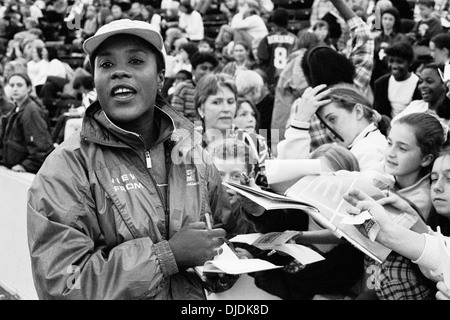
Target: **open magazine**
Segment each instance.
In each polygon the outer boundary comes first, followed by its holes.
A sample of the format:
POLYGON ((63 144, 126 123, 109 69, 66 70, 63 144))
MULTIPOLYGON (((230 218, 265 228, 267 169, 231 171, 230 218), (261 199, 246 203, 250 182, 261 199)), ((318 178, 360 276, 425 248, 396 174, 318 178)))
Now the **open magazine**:
MULTIPOLYGON (((286 191, 284 195, 257 189, 230 182, 222 182, 225 186, 234 190, 265 208, 266 210, 281 209, 298 209, 303 211, 324 228, 331 230, 338 238, 342 237, 371 258, 380 263, 384 261, 392 250, 375 241, 378 225, 367 213, 362 213, 362 217, 366 214, 368 219, 361 221, 361 217, 351 215, 346 211, 351 205, 343 199, 343 195, 351 188, 359 188, 376 200, 381 198, 385 195, 369 181, 355 175, 344 176, 326 175, 309 175, 302 178, 286 191), (365 227, 365 232, 360 231, 361 226, 365 227)), ((385 206, 386 211, 392 214, 393 221, 410 229, 415 223, 418 218, 401 212, 390 206, 385 206)))

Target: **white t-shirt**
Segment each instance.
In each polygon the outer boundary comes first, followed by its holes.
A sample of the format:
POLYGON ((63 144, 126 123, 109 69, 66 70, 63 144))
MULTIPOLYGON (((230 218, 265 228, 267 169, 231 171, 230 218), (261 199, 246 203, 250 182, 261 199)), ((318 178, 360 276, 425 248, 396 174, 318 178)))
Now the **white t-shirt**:
POLYGON ((403 81, 397 81, 392 75, 389 77, 388 90, 388 99, 390 102, 392 107, 391 118, 395 117, 398 114, 402 111, 409 105, 412 100, 415 89, 417 87, 417 83, 419 79, 416 74, 412 73, 410 77, 403 81))

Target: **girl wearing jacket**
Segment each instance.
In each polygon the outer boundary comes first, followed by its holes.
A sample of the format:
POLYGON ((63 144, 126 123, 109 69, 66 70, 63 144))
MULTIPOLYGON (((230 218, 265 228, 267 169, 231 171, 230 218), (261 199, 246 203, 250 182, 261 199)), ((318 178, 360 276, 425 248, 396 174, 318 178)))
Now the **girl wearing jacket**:
POLYGON ((47 156, 53 149, 53 141, 50 134, 49 121, 47 112, 31 97, 32 87, 32 82, 26 73, 14 73, 9 76, 8 83, 11 88, 12 93, 11 97, 15 106, 2 120, 2 129, 0 143, 0 155, 1 163, 14 171, 36 173, 40 168, 47 156))

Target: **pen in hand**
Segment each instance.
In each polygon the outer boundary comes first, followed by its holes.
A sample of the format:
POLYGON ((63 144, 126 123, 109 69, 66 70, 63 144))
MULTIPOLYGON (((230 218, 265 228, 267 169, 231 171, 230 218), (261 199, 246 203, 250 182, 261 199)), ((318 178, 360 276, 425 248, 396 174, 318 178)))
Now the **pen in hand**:
POLYGON ((209 230, 212 230, 212 225, 210 215, 207 211, 205 214, 205 218, 207 226, 209 230))

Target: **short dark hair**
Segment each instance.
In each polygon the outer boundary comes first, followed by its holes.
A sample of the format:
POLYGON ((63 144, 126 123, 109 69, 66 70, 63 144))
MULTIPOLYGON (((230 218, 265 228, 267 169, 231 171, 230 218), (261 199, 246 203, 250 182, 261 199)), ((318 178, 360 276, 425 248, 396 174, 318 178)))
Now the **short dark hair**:
POLYGON ((433 42, 436 48, 441 49, 445 48, 450 51, 450 34, 446 33, 441 33, 431 38, 430 42, 433 42))
POLYGON ((389 46, 385 49, 385 54, 388 56, 394 57, 398 57, 406 60, 410 62, 414 61, 414 51, 412 46, 407 42, 399 42, 393 44, 389 46))
POLYGON ((89 75, 83 75, 75 78, 72 87, 77 90, 78 89, 82 86, 87 90, 91 91, 92 90, 93 90, 95 86, 93 77, 89 75))
POLYGON ((424 5, 430 8, 434 8, 435 6, 435 1, 431 0, 418 0, 417 3, 417 5, 424 5))
POLYGON ((205 62, 210 62, 213 66, 215 68, 218 66, 219 62, 217 58, 214 53, 204 52, 196 52, 192 57, 191 63, 193 71, 199 65, 205 62))
POLYGON ((353 80, 356 72, 355 67, 351 61, 346 57, 330 47, 330 46, 321 44, 314 46, 307 50, 304 55, 301 62, 301 66, 309 85, 314 87, 321 84, 332 85, 340 83, 346 83, 353 84, 353 80), (324 61, 328 61, 325 65, 324 61))
POLYGON ((276 8, 272 13, 272 22, 277 26, 286 28, 288 27, 289 19, 289 13, 286 9, 282 8, 276 8))

